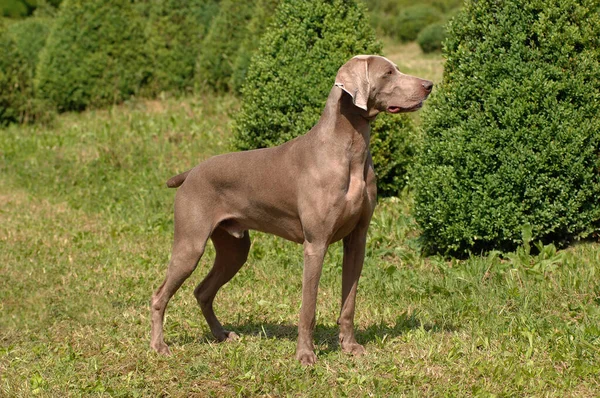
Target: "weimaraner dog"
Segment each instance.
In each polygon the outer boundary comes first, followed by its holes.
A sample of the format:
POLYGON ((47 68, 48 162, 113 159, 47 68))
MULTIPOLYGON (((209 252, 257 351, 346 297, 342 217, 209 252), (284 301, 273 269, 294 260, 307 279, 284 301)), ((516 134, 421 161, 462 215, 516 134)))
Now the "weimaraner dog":
POLYGON ((246 261, 250 246, 249 229, 273 234, 304 245, 304 264, 296 357, 303 365, 313 365, 316 360, 313 343, 317 292, 325 254, 330 244, 343 239, 343 266, 339 340, 343 351, 357 355, 364 353, 364 347, 356 341, 354 331, 355 297, 364 259, 367 231, 376 203, 376 179, 369 149, 370 123, 380 112, 410 112, 420 108, 432 89, 433 82, 402 74, 394 63, 381 56, 361 55, 353 58, 340 68, 319 121, 308 133, 276 147, 226 154, 210 158, 190 170, 171 178, 166 185, 179 188, 175 196, 174 215, 174 243, 166 277, 151 299, 151 347, 162 355, 171 353, 163 338, 164 313, 169 300, 195 269, 203 253, 208 239, 212 239, 216 252, 214 264, 207 276, 195 289, 194 294, 212 333, 218 341, 234 340, 239 336, 224 329, 214 313, 213 302, 218 290, 234 276, 246 261))

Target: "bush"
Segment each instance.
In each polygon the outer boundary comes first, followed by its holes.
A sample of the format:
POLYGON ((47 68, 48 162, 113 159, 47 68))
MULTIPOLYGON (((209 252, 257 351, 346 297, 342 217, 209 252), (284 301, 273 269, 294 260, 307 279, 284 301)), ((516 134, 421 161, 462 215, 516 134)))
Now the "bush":
POLYGON ((20 52, 26 59, 30 70, 33 76, 39 57, 40 53, 44 47, 52 24, 52 19, 48 18, 30 17, 13 23, 8 26, 8 33, 12 35, 20 52))
POLYGON ((232 89, 231 79, 233 71, 233 66, 241 43, 246 36, 246 30, 254 9, 254 0, 248 1, 223 0, 206 36, 201 45, 197 66, 197 80, 200 85, 216 91, 228 91, 232 89))
POLYGON ((270 23, 274 13, 280 0, 256 0, 256 4, 253 15, 247 26, 245 36, 239 49, 238 48, 236 59, 234 63, 232 78, 232 85, 234 90, 239 94, 245 80, 248 68, 253 54, 256 50, 259 42, 266 28, 270 23))
POLYGON ((34 78, 39 55, 45 44, 52 22, 52 18, 30 17, 25 19, 14 22, 7 26, 6 35, 10 36, 10 46, 15 46, 14 51, 7 50, 7 65, 14 62, 20 63, 12 68, 14 75, 14 85, 5 89, 7 95, 12 96, 12 109, 9 113, 13 115, 4 122, 12 122, 25 123, 38 120, 49 121, 52 115, 46 102, 35 97, 34 90, 34 78))
MULTIPOLYGON (((297 0, 284 0, 278 8, 272 25, 263 36, 258 50, 252 59, 243 91, 242 109, 234 120, 234 142, 237 149, 251 149, 276 145, 307 132, 319 118, 339 67, 356 54, 381 53, 381 44, 376 42, 374 33, 365 16, 365 8, 352 1, 336 0, 329 2, 297 0)), ((372 145, 380 195, 395 195, 401 189, 405 180, 404 168, 411 155, 406 137, 413 132, 411 123, 405 115, 381 115, 372 126, 372 145)))
POLYGON ((517 0, 468 0, 459 16, 449 24, 444 81, 430 101, 423 117, 425 137, 424 150, 417 158, 415 212, 427 248, 434 251, 466 252, 495 249, 510 250, 522 242, 521 230, 530 228, 534 240, 562 242, 588 234, 598 227, 600 211, 600 17, 596 0, 532 0, 524 2, 517 0))
POLYGON ((98 107, 120 102, 138 92, 148 74, 148 64, 145 51, 146 41, 144 33, 144 22, 128 0, 67 0, 61 4, 59 13, 48 38, 47 44, 41 54, 36 82, 39 96, 52 102, 59 111, 82 110, 90 106, 98 107))
POLYGON ((0 20, 0 54, 3 54, 0 58, 0 126, 15 122, 21 122, 25 119, 27 112, 29 99, 32 95, 32 86, 26 57, 19 51, 18 46, 12 35, 8 33, 4 25, 0 20))
POLYGON ((405 42, 415 40, 422 29, 431 24, 441 20, 442 16, 439 10, 432 6, 426 5, 416 5, 404 9, 399 13, 395 21, 394 31, 388 33, 392 33, 398 40, 405 42))
POLYGON ((32 10, 28 3, 19 0, 3 0, 0 6, 0 15, 3 16, 13 18, 19 18, 24 17, 30 14, 32 10))
POLYGON ((396 115, 380 114, 371 125, 371 133, 370 148, 377 177, 378 197, 399 196, 400 192, 408 183, 409 169, 414 160, 420 138, 409 117, 396 115))
POLYGON ((430 53, 436 51, 440 51, 442 48, 442 42, 444 41, 446 34, 446 22, 439 22, 438 23, 434 23, 426 27, 421 31, 417 37, 417 42, 421 48, 424 53, 430 53))
POLYGON ((3 0, 0 4, 0 16, 3 16, 11 18, 21 18, 32 15, 36 15, 40 9, 50 8, 55 9, 60 4, 61 0, 3 0))
MULTIPOLYGON (((415 5, 414 0, 363 0, 366 4, 370 12, 372 26, 382 34, 395 37, 398 27, 397 20, 402 11, 415 5)), ((463 0, 422 0, 417 7, 424 6, 438 10, 445 15, 446 19, 452 10, 461 6, 463 0)), ((429 24, 421 24, 421 29, 429 24)))
POLYGON ((216 0, 154 0, 149 4, 148 41, 148 48, 147 52, 151 61, 152 69, 151 81, 148 85, 148 94, 154 95, 162 91, 173 92, 179 92, 190 91, 194 85, 194 70, 200 47, 212 19, 218 10, 218 4, 216 0))

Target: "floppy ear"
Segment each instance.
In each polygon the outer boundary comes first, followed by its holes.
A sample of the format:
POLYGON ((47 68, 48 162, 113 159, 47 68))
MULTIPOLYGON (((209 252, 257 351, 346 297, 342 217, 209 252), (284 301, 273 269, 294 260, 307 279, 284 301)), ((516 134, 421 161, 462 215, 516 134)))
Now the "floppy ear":
POLYGON ((368 58, 366 57, 358 56, 353 58, 341 67, 338 72, 335 81, 335 85, 341 88, 352 97, 354 105, 366 111, 370 90, 370 84, 368 74, 368 58))

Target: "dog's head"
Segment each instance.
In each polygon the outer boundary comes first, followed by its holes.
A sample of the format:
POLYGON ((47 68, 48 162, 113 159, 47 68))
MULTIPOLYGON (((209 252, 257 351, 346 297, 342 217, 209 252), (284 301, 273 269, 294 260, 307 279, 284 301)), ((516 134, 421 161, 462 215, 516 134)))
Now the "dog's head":
POLYGON ((373 55, 359 55, 354 57, 340 68, 336 77, 335 84, 351 96, 355 106, 365 111, 368 117, 374 117, 380 112, 387 112, 394 113, 414 111, 422 107, 424 101, 432 91, 433 82, 401 73, 396 65, 385 57, 373 55))

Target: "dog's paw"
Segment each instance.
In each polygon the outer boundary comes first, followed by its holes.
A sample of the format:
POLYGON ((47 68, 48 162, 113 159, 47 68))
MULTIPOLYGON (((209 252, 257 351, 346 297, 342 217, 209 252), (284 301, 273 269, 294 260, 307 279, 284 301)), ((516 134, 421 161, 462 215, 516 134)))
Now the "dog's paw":
POLYGON ((342 343, 342 351, 346 353, 351 354, 355 356, 360 356, 366 353, 364 346, 355 342, 351 343, 342 343))
POLYGON ((217 334, 213 334, 218 342, 231 342, 239 340, 239 337, 235 332, 223 330, 223 331, 217 334))
POLYGON ((298 350, 296 354, 296 359, 304 366, 311 366, 315 364, 317 360, 317 356, 316 355, 313 351, 309 350, 298 350))
POLYGON ((225 331, 226 338, 223 340, 227 342, 232 342, 237 341, 240 339, 239 335, 232 331, 225 331))
POLYGON ((159 343, 153 344, 151 344, 151 348, 158 353, 162 355, 169 356, 171 355, 171 352, 168 346, 163 342, 159 343))

